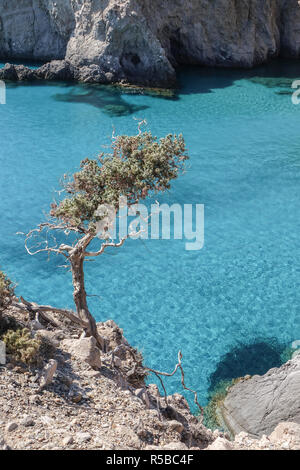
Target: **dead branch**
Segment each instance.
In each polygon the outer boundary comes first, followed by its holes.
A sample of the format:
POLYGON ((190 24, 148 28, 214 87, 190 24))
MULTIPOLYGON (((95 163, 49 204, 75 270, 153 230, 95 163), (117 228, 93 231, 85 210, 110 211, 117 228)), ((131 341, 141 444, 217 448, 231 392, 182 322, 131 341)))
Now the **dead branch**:
POLYGON ((104 253, 105 249, 109 247, 113 247, 117 248, 123 246, 123 245, 128 238, 129 237, 126 237, 121 240, 121 241, 117 243, 113 242, 107 242, 103 243, 99 251, 95 252, 86 252, 84 253, 86 257, 96 257, 104 253))
POLYGON ((57 322, 48 316, 46 313, 37 311, 37 312, 34 312, 29 306, 25 306, 23 303, 17 302, 13 302, 12 305, 13 307, 18 309, 25 313, 29 313, 33 315, 35 313, 35 318, 37 321, 37 316, 40 316, 45 322, 50 324, 56 328, 59 328, 63 325, 61 325, 57 322))
MULTIPOLYGON (((145 229, 142 229, 138 231, 131 231, 126 237, 122 238, 119 242, 107 241, 102 244, 100 249, 98 251, 94 252, 89 252, 85 251, 84 253, 85 257, 97 257, 104 253, 105 249, 109 247, 118 248, 123 246, 126 240, 130 238, 134 237, 138 238, 141 234, 145 232, 145 229)), ((150 214, 147 218, 147 219, 141 217, 144 222, 148 221, 152 214, 150 214)))
POLYGON ((32 230, 26 234, 24 233, 17 233, 25 236, 25 249, 29 255, 33 256, 39 253, 45 252, 49 253, 61 254, 66 257, 68 256, 65 252, 69 247, 63 245, 60 248, 56 242, 55 236, 53 239, 56 244, 53 246, 49 246, 49 242, 47 238, 43 241, 38 243, 37 244, 34 252, 32 248, 31 249, 28 245, 35 235, 42 233, 46 227, 47 231, 47 235, 49 230, 56 229, 48 224, 40 224, 39 227, 32 230), (40 248, 43 243, 46 247, 40 248))
POLYGON ((201 413, 202 418, 203 416, 203 407, 199 404, 198 399, 198 393, 185 385, 185 376, 181 361, 182 361, 182 354, 180 350, 178 353, 178 362, 175 367, 174 371, 171 373, 162 372, 146 367, 144 368, 150 372, 154 373, 161 383, 164 391, 165 396, 166 404, 168 404, 167 398, 167 394, 166 389, 163 383, 161 376, 167 377, 171 377, 174 376, 178 369, 180 370, 181 374, 181 383, 184 389, 193 393, 194 395, 194 402, 197 406, 201 413))
POLYGON ((45 306, 39 305, 35 303, 26 301, 23 297, 20 297, 21 303, 19 306, 22 307, 22 306, 33 313, 38 312, 41 314, 48 312, 56 313, 64 316, 74 323, 83 328, 87 328, 87 324, 80 319, 76 314, 68 310, 60 309, 49 306, 45 306))
POLYGON ((140 136, 142 134, 142 130, 141 129, 143 125, 147 126, 147 120, 145 119, 142 120, 139 118, 134 117, 134 120, 138 121, 138 135, 140 136))
POLYGON ((53 243, 53 247, 49 245, 48 237, 48 233, 54 231, 61 231, 69 236, 70 232, 83 233, 83 231, 76 227, 71 227, 63 223, 59 224, 55 224, 50 222, 46 222, 41 224, 37 228, 33 229, 27 233, 18 232, 17 234, 25 236, 25 249, 29 255, 33 256, 39 253, 45 252, 50 253, 60 254, 68 258, 69 254, 72 250, 73 246, 68 245, 64 244, 59 245, 56 240, 53 234, 51 235, 53 243), (40 242, 36 244, 35 251, 28 246, 29 242, 36 236, 42 233, 43 231, 46 235, 45 240, 40 242), (40 247, 44 244, 44 247, 40 247))

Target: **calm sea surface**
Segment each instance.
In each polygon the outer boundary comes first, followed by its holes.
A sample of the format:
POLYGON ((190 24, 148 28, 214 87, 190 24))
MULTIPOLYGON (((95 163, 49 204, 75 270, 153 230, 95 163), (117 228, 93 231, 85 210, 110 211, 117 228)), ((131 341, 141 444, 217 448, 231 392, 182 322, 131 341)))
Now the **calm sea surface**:
MULTIPOLYGON (((63 261, 55 257, 48 262, 46 256, 31 257, 26 254, 23 239, 15 233, 27 231, 43 220, 43 212, 47 211, 61 175, 77 170, 81 159, 96 156, 108 142, 114 125, 117 133, 136 133, 135 117, 147 119, 152 132, 160 137, 171 132, 183 132, 191 157, 186 174, 173 184, 172 190, 160 199, 161 203, 205 203, 205 247, 199 252, 185 251, 185 241, 130 241, 121 249, 110 252, 86 266, 87 285, 90 307, 99 321, 113 319, 122 327, 128 340, 143 352, 146 363, 153 368, 171 371, 176 362, 178 349, 182 349, 187 385, 198 390, 201 402, 205 405, 209 393, 219 381, 249 373, 262 373, 281 362, 283 350, 294 340, 300 339, 300 134, 299 129, 300 107, 291 103, 291 82, 300 77, 300 69, 293 63, 279 62, 249 72, 208 69, 185 69, 180 72, 180 88, 174 98, 124 92, 110 87, 72 86, 66 84, 8 85, 7 104, 0 107, 0 265, 18 285, 17 291, 27 299, 60 307, 73 307, 70 274, 59 268, 63 261)), ((173 378, 166 381, 168 393, 181 391, 179 378, 173 378)))

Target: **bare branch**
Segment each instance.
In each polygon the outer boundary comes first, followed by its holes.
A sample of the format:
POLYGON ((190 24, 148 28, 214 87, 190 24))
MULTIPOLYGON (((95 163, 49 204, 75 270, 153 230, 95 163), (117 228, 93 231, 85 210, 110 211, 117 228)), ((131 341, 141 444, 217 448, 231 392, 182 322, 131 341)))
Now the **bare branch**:
POLYGON ((64 244, 60 245, 57 242, 56 238, 52 234, 52 239, 55 246, 49 246, 48 236, 48 232, 54 230, 66 230, 66 226, 62 224, 56 225, 49 223, 43 223, 36 228, 32 230, 26 234, 21 232, 17 233, 25 236, 25 249, 29 255, 33 256, 39 253, 46 252, 49 254, 51 253, 60 254, 68 258, 68 254, 72 249, 72 247, 64 244), (36 236, 42 233, 45 229, 46 233, 46 239, 37 243, 34 250, 28 246, 30 240, 31 240, 36 236), (44 243, 45 247, 40 248, 44 243))
POLYGON ((57 328, 61 328, 62 325, 48 316, 45 312, 38 312, 40 311, 35 312, 28 306, 26 306, 22 303, 18 302, 14 302, 12 303, 13 307, 14 307, 22 311, 23 312, 30 312, 31 314, 35 313, 36 318, 34 318, 38 321, 39 321, 38 317, 40 316, 43 320, 55 327, 57 328))
POLYGON ((142 120, 138 118, 134 117, 134 120, 138 121, 138 135, 140 136, 142 134, 142 130, 141 129, 143 125, 147 126, 147 120, 145 119, 142 120))
POLYGON ((64 316, 81 327, 86 328, 87 324, 83 321, 73 312, 68 310, 55 308, 51 306, 47 306, 39 305, 35 303, 26 301, 23 297, 20 297, 21 302, 21 306, 25 306, 26 308, 32 312, 37 312, 41 313, 46 312, 50 312, 60 314, 64 316))
POLYGON ((167 395, 166 390, 163 384, 162 380, 160 376, 170 377, 174 376, 178 369, 180 370, 181 374, 181 383, 184 389, 193 393, 194 395, 194 402, 197 406, 201 412, 201 416, 203 416, 203 408, 200 404, 199 405, 197 392, 189 388, 185 385, 185 377, 184 372, 181 361, 182 361, 182 354, 180 350, 178 353, 178 362, 175 367, 174 371, 171 373, 162 372, 146 367, 144 368, 150 372, 154 373, 159 379, 162 385, 165 395, 165 399, 167 404, 167 395))
POLYGON ((85 256, 88 257, 96 257, 104 253, 105 249, 109 247, 113 247, 117 248, 122 246, 128 238, 128 236, 121 239, 121 241, 117 243, 111 242, 107 242, 103 243, 99 251, 95 252, 85 252, 85 256))
MULTIPOLYGON (((141 234, 145 232, 145 229, 142 229, 138 231, 131 231, 127 236, 123 238, 118 242, 108 241, 104 242, 99 250, 95 252, 89 252, 85 251, 84 255, 87 257, 95 257, 99 256, 104 253, 105 249, 109 247, 118 248, 123 246, 125 242, 128 238, 134 238, 132 237, 138 238, 141 234)), ((152 214, 150 214, 146 219, 142 217, 141 217, 144 222, 148 221, 152 214)))

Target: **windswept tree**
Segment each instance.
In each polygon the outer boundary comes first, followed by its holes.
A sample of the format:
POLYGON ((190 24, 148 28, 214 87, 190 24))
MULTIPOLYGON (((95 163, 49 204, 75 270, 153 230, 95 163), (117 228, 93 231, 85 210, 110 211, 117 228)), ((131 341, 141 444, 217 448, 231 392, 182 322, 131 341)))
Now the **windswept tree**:
POLYGON ((80 324, 84 329, 87 336, 94 336, 97 340, 100 347, 104 347, 103 343, 97 332, 96 322, 88 307, 84 271, 84 263, 88 259, 100 256, 110 247, 121 247, 129 235, 117 240, 108 235, 99 240, 97 227, 106 214, 99 215, 99 207, 112 206, 117 214, 120 209, 120 200, 125 197, 129 207, 148 197, 169 189, 171 181, 177 178, 184 169, 184 163, 188 159, 185 143, 182 135, 168 135, 164 138, 158 139, 149 132, 142 133, 139 127, 139 135, 131 136, 113 136, 109 152, 101 154, 98 159, 86 159, 81 162, 80 170, 69 179, 65 177, 62 183, 63 188, 60 194, 66 196, 58 202, 52 204, 48 220, 41 224, 26 235, 26 249, 31 256, 41 252, 54 253, 65 257, 72 274, 74 303, 76 307, 76 313, 64 310, 43 307, 45 311, 50 309, 63 314, 80 324), (49 235, 59 232, 68 238, 69 243, 49 243, 57 238, 49 235), (36 236, 40 237, 44 233, 43 248, 31 246, 36 236), (98 247, 92 251, 90 245, 95 240, 99 243, 98 247))

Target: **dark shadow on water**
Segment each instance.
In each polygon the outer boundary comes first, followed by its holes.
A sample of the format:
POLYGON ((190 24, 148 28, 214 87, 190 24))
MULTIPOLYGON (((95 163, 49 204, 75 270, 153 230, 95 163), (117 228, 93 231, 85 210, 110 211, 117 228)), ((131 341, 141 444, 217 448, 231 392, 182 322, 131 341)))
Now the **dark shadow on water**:
POLYGON ((57 101, 72 103, 81 103, 93 106, 100 109, 107 115, 116 117, 130 115, 148 108, 148 106, 139 105, 135 105, 128 102, 122 97, 123 93, 117 89, 112 89, 112 87, 98 86, 100 87, 90 86, 76 86, 66 93, 53 95, 53 98, 57 101))
POLYGON ((281 344, 275 339, 262 340, 258 339, 254 344, 239 345, 223 356, 216 370, 210 377, 210 385, 209 390, 210 394, 216 390, 220 382, 226 382, 236 378, 242 377, 246 375, 264 375, 269 369, 280 366, 288 357, 284 358, 284 354, 287 349, 286 346, 281 344))
POLYGON ((255 84, 261 85, 270 88, 274 88, 275 94, 284 95, 292 93, 291 85, 293 80, 300 78, 300 71, 298 62, 294 60, 289 60, 277 59, 266 64, 250 69, 227 68, 192 66, 185 66, 178 69, 178 90, 159 90, 143 89, 132 87, 123 87, 107 85, 78 85, 72 89, 69 93, 65 94, 56 95, 55 99, 61 101, 86 103, 99 108, 107 114, 114 116, 122 116, 132 114, 147 108, 149 106, 139 106, 130 104, 124 100, 124 96, 136 94, 148 96, 158 99, 170 100, 175 101, 181 99, 181 95, 193 94, 212 93, 217 89, 229 87, 241 80, 248 80, 255 84))
POLYGON ((130 115, 144 110, 149 109, 149 105, 140 105, 128 102, 125 98, 129 95, 149 96, 159 99, 177 101, 179 98, 174 90, 166 90, 144 89, 136 87, 123 87, 115 85, 79 84, 72 82, 48 81, 40 80, 42 81, 6 82, 7 88, 13 89, 19 87, 35 87, 50 86, 59 90, 64 89, 63 92, 54 94, 52 98, 56 101, 71 103, 80 103, 89 105, 99 109, 106 114, 114 117, 130 115))
MULTIPOLYGON (((243 80, 247 80, 271 88, 282 88, 291 90, 291 84, 293 80, 300 79, 300 74, 299 61, 283 59, 276 59, 266 64, 250 69, 227 68, 211 67, 188 66, 182 67, 178 69, 178 77, 180 88, 180 94, 188 94, 211 93, 216 89, 224 88, 232 86, 236 81, 243 80)), ((283 94, 279 89, 278 93, 283 94)))
POLYGON ((275 93, 282 96, 292 93, 291 85, 293 80, 300 79, 299 61, 294 60, 275 59, 267 64, 250 69, 227 68, 192 66, 186 66, 178 68, 178 90, 166 90, 144 89, 132 86, 125 87, 109 85, 74 84, 73 82, 51 82, 45 81, 6 83, 9 88, 24 86, 50 86, 68 89, 67 93, 58 93, 52 97, 57 101, 62 101, 72 103, 83 103, 96 107, 111 116, 127 116, 146 109, 150 106, 130 103, 124 98, 128 95, 150 96, 157 99, 177 101, 181 99, 181 95, 214 93, 215 90, 229 87, 241 80, 247 80, 255 84, 274 89, 275 93))

